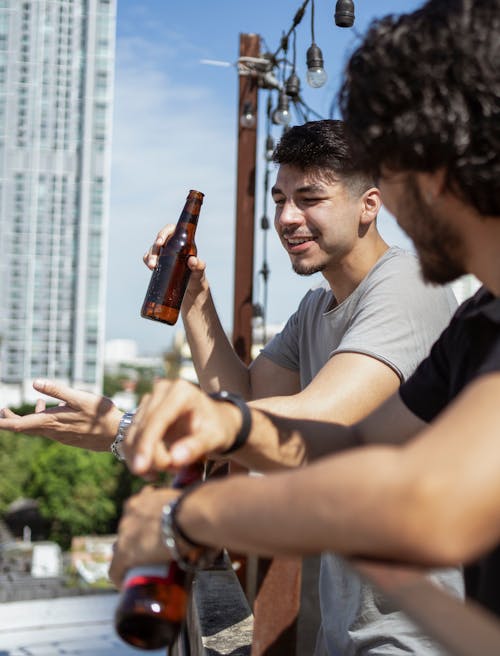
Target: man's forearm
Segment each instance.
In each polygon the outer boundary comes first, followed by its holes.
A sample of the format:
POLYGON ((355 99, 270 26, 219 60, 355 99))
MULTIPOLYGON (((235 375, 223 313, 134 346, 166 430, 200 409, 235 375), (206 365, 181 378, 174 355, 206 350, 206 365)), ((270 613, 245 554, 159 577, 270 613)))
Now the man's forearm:
POLYGON ((425 558, 425 535, 415 531, 415 522, 404 520, 409 509, 404 506, 410 500, 406 493, 407 486, 398 467, 399 454, 396 449, 389 447, 373 447, 326 459, 299 471, 277 473, 258 478, 234 476, 227 480, 207 484, 187 496, 178 519, 188 536, 199 542, 262 555, 293 555, 315 553, 330 550, 340 554, 418 560, 425 558))
POLYGON ((285 469, 299 467, 321 457, 361 445, 360 437, 355 426, 348 427, 326 422, 282 417, 254 408, 252 412, 252 427, 248 441, 243 448, 231 454, 232 459, 250 469, 264 472, 277 469, 285 469))
POLYGON ((206 284, 205 289, 193 298, 187 295, 182 306, 182 316, 186 333, 186 337, 189 344, 193 361, 201 388, 207 392, 212 392, 227 389, 239 394, 245 398, 250 398, 250 386, 248 369, 237 356, 225 333, 216 310, 208 284, 206 284))

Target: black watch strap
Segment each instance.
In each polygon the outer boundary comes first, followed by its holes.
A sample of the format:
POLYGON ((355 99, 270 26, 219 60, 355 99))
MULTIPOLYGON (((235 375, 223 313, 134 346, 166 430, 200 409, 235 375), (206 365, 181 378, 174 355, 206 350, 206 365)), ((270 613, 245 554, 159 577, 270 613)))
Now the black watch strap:
POLYGON ((244 399, 237 395, 227 391, 223 390, 211 394, 208 396, 217 401, 224 401, 229 402, 236 406, 240 410, 242 417, 242 424, 240 429, 235 438, 234 443, 226 450, 219 455, 227 455, 241 448, 247 441, 250 434, 252 422, 250 409, 244 399))

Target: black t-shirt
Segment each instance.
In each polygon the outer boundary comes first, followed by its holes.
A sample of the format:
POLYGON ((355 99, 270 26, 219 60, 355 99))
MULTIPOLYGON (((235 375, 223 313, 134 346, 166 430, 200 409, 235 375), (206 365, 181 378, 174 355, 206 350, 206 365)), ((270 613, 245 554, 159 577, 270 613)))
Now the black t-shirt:
MULTIPOLYGON (((412 412, 425 421, 430 422, 457 396, 466 385, 483 374, 500 371, 500 298, 494 296, 483 287, 475 295, 460 306, 448 326, 433 346, 429 357, 425 359, 410 378, 400 388, 400 395, 404 403, 412 412)), ((467 567, 465 574, 467 594, 500 616, 500 546, 476 563, 467 567)))

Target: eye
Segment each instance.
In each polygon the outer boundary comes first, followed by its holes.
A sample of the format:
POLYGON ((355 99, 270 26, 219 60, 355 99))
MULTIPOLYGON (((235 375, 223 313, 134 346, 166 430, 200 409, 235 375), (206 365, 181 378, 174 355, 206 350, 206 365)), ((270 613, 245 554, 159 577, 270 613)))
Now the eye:
POLYGON ((273 197, 273 202, 274 200, 275 205, 280 206, 284 204, 285 200, 283 197, 273 197))

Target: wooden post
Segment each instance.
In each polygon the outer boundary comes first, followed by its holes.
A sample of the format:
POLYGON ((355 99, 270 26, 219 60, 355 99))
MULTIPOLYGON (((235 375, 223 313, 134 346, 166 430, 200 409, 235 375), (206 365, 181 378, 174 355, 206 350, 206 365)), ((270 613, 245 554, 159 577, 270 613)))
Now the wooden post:
MULTIPOLYGON (((253 296, 254 223, 255 205, 257 129, 258 107, 258 79, 251 75, 244 75, 240 70, 239 80, 238 127, 237 184, 235 257, 234 278, 233 334, 232 339, 235 351, 244 363, 248 365, 251 360, 253 296), (255 125, 251 127, 241 127, 240 118, 246 105, 251 107, 255 118, 255 125)), ((260 37, 255 34, 240 34, 240 57, 258 57, 260 50, 260 37)))
MULTIPOLYGON (((255 208, 258 89, 258 76, 242 74, 242 66, 239 77, 238 127, 236 234, 234 286, 233 345, 238 356, 247 366, 251 361, 253 297, 254 220, 255 208), (255 127, 241 127, 240 119, 245 107, 251 107, 255 117, 255 127)), ((244 571, 239 572, 240 580, 245 585, 247 594, 253 589, 249 597, 254 603, 255 620, 252 647, 252 656, 276 656, 284 654, 291 656, 295 654, 296 636, 296 626, 300 595, 301 559, 248 559, 235 554, 244 571), (251 586, 249 580, 252 576, 256 579, 251 586)), ((252 34, 240 34, 240 57, 258 57, 260 52, 260 36, 252 34)), ((231 464, 230 471, 235 473, 239 468, 231 464)))

